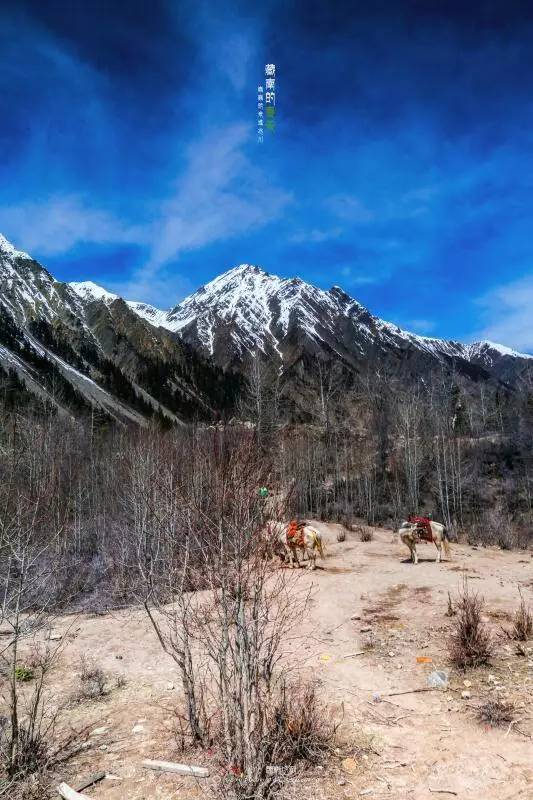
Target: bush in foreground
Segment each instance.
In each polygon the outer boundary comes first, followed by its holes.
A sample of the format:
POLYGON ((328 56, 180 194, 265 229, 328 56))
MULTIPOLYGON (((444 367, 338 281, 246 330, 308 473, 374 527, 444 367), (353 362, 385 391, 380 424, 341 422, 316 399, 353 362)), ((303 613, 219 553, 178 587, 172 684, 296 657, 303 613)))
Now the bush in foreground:
POLYGON ((483 601, 477 594, 470 592, 466 579, 456 605, 456 616, 454 620, 454 629, 449 643, 450 657, 452 662, 461 669, 473 668, 489 663, 492 653, 493 647, 490 635, 482 620, 483 601))

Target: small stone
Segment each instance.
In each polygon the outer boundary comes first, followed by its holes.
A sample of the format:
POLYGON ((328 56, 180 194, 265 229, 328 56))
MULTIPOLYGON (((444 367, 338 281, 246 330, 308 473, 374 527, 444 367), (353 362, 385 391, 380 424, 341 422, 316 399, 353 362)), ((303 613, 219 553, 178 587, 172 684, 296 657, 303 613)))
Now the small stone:
POLYGON ((108 746, 104 744, 99 747, 99 750, 103 751, 107 751, 108 747, 108 746))
POLYGON ((141 724, 135 724, 132 729, 132 733, 136 734, 141 733, 144 731, 144 726, 141 724))
POLYGON ((341 763, 343 770, 349 773, 353 773, 357 771, 357 761, 353 757, 349 757, 344 759, 341 763))
POLYGON ((356 621, 361 619, 361 616, 358 614, 352 615, 350 619, 356 621))
POLYGON ((472 686, 472 682, 469 680, 464 680, 463 684, 464 684, 465 688, 466 686, 467 688, 472 686))
POLYGON ((395 657, 395 653, 392 651, 391 650, 388 654, 389 657, 391 658, 395 657))
POLYGON ((108 731, 109 728, 106 726, 103 726, 96 728, 92 731, 91 731, 90 735, 93 736, 101 735, 108 731))
POLYGON ((372 630, 371 626, 365 626, 360 628, 360 632, 364 633, 369 632, 373 631, 372 630))
POLYGON ((471 697, 471 692, 469 691, 463 691, 461 694, 461 698, 464 699, 470 699, 471 697))
POLYGON ((167 686, 167 690, 171 691, 175 689, 175 685, 172 683, 168 683, 167 686))

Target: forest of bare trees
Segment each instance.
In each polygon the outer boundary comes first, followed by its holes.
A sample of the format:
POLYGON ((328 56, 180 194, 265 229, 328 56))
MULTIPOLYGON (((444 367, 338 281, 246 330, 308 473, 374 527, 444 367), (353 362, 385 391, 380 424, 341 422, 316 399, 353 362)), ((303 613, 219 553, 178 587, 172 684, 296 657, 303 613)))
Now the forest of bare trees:
MULTIPOLYGON (((296 604, 305 605, 305 596, 297 599, 286 570, 272 580, 263 557, 262 527, 274 504, 283 517, 295 515, 342 522, 348 527, 357 519, 394 528, 409 512, 426 513, 444 521, 454 536, 507 548, 529 546, 533 527, 533 406, 530 389, 508 393, 467 386, 441 375, 409 386, 373 371, 350 383, 340 370, 321 363, 312 422, 286 423, 279 375, 257 362, 237 418, 225 425, 198 424, 164 429, 153 421, 147 428, 117 426, 95 413, 81 421, 60 415, 41 405, 3 403, 0 416, 0 627, 10 635, 0 652, 7 713, 0 744, 2 763, 9 780, 26 773, 42 753, 52 719, 46 715, 44 683, 56 653, 49 647, 33 655, 40 680, 30 697, 20 693, 19 651, 63 611, 101 611, 133 604, 144 608, 164 652, 176 663, 184 691, 183 736, 203 746, 217 736, 226 758, 254 796, 268 797, 276 781, 264 771, 283 741, 283 753, 304 747, 288 741, 276 721, 296 713, 291 697, 308 709, 312 699, 287 686, 285 672, 277 670, 281 639, 289 637, 296 604), (257 490, 265 485, 280 503, 267 503, 257 490)), ((309 718, 310 740, 304 752, 316 752, 316 718, 309 718)))

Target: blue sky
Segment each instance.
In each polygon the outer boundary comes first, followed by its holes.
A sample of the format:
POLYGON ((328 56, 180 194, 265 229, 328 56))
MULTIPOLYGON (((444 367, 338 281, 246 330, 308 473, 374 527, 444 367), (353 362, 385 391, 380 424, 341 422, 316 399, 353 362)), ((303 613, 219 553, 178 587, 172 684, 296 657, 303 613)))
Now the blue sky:
POLYGON ((467 340, 486 337, 533 353, 533 4, 506 0, 475 3, 410 0, 391 2, 196 2, 93 0, 6 0, 0 8, 0 232, 44 263, 60 280, 93 280, 130 298, 168 307, 217 274, 239 263, 255 263, 280 276, 298 275, 325 288, 338 283, 374 313, 420 333, 467 340), (277 130, 260 145, 256 141, 257 87, 263 79, 265 62, 277 64, 277 130))

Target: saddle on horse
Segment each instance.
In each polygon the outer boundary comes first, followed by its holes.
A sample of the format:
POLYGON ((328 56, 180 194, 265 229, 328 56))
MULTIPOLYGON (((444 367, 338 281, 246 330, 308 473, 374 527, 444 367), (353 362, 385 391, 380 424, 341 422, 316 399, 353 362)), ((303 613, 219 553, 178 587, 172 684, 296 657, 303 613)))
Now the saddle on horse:
POLYGON ((415 525, 417 532, 421 539, 431 542, 433 541, 433 533, 431 527, 431 521, 429 518, 413 515, 409 515, 408 522, 415 525))
POLYGON ((304 547, 304 532, 305 522, 299 522, 296 520, 292 520, 289 524, 287 531, 287 540, 289 544, 300 548, 304 547))

